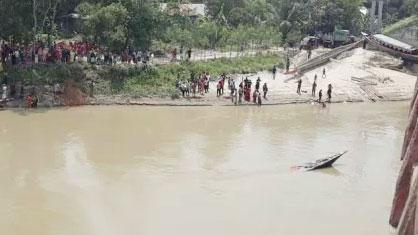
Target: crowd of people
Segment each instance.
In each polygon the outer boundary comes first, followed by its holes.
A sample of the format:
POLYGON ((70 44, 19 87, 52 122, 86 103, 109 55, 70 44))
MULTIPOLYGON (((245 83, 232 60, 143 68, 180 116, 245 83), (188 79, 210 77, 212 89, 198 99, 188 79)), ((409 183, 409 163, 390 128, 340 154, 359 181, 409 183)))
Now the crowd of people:
MULTIPOLYGON (((252 80, 247 77, 246 78, 242 78, 238 86, 236 84, 237 80, 223 73, 218 79, 215 79, 216 93, 217 98, 225 96, 224 91, 226 84, 229 91, 228 98, 230 98, 233 104, 238 105, 243 104, 244 102, 256 104, 261 106, 264 100, 268 100, 267 95, 269 91, 269 88, 266 82, 263 85, 260 77, 256 78, 254 86, 252 80)), ((196 94, 204 95, 209 93, 209 88, 211 77, 209 73, 205 72, 196 78, 192 73, 191 79, 182 81, 178 80, 177 84, 177 88, 179 88, 182 93, 183 97, 190 97, 191 95, 195 98, 196 94)), ((325 101, 331 103, 333 87, 332 84, 329 84, 326 91, 327 99, 323 101, 323 93, 322 88, 317 94, 318 80, 317 82, 318 77, 316 73, 312 85, 311 95, 315 101, 325 106, 325 101)), ((297 94, 302 95, 302 78, 297 79, 297 94)), ((277 68, 274 66, 272 70, 273 80, 276 78, 277 68)), ((326 79, 326 70, 325 67, 322 71, 322 78, 326 79)))
MULTIPOLYGON (((259 77, 257 80, 252 93, 252 81, 248 77, 242 78, 240 83, 238 87, 236 85, 236 79, 228 76, 224 73, 218 78, 216 83, 217 97, 221 97, 225 95, 224 91, 226 84, 229 91, 228 98, 230 98, 233 104, 238 105, 244 102, 252 103, 262 105, 262 97, 267 101, 268 86, 265 82, 261 88, 261 80, 259 77)), ((182 97, 189 97, 191 96, 196 97, 196 94, 204 95, 209 93, 209 87, 211 79, 210 73, 206 72, 199 75, 201 76, 196 77, 192 74, 190 80, 177 80, 176 86, 182 93, 182 97)))
POLYGON ((145 64, 154 56, 145 51, 138 50, 130 47, 118 53, 109 51, 90 43, 84 42, 64 42, 66 41, 48 43, 42 42, 27 44, 10 44, 4 41, 0 41, 0 48, 1 62, 10 65, 19 65, 43 63, 62 63, 87 62, 94 64, 105 64, 112 65, 124 63, 136 64, 141 62, 145 64))

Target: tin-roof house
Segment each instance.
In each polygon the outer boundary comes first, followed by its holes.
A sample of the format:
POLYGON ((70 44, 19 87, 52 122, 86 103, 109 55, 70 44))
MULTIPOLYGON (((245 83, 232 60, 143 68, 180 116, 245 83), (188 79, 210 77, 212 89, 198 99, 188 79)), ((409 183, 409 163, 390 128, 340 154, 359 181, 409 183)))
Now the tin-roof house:
POLYGON ((189 17, 194 20, 202 17, 206 16, 206 5, 204 4, 181 4, 177 5, 174 7, 167 3, 161 3, 160 5, 160 9, 168 14, 168 15, 173 16, 177 14, 178 14, 189 17))

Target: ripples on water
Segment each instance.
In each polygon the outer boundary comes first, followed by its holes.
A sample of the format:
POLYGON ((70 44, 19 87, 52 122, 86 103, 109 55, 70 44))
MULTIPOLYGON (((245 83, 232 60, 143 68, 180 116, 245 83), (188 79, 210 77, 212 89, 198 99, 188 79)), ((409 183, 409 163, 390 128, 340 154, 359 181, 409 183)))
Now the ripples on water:
POLYGON ((89 107, 53 110, 39 110, 35 112, 9 111, 0 113, 0 181, 2 185, 0 192, 0 234, 174 234, 316 234, 320 235, 369 234, 389 234, 390 229, 387 223, 393 189, 399 165, 399 156, 408 114, 408 103, 388 103, 384 104, 351 104, 333 105, 326 109, 308 105, 273 107, 221 107, 201 108, 89 107), (309 162, 341 150, 350 150, 333 168, 315 172, 296 172, 291 170, 292 166, 309 162))

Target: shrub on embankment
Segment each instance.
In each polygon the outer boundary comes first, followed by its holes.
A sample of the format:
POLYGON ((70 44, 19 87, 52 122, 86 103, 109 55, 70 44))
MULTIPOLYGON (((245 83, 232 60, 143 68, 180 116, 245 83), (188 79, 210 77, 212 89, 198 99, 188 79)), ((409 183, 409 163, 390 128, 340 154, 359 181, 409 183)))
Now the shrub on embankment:
POLYGON ((7 71, 14 82, 22 81, 24 85, 28 86, 39 85, 52 85, 56 83, 62 83, 67 80, 71 79, 78 82, 85 80, 85 70, 91 69, 89 65, 75 64, 35 64, 37 65, 14 66, 9 66, 7 71))
POLYGON ((16 81, 23 81, 24 86, 43 86, 47 85, 51 86, 56 83, 62 84, 66 81, 71 80, 76 82, 82 91, 88 93, 90 80, 94 81, 94 90, 95 94, 106 95, 125 95, 137 97, 150 96, 155 96, 164 97, 171 96, 178 92, 175 87, 176 80, 189 80, 193 73, 195 77, 205 72, 209 72, 214 80, 223 73, 232 74, 244 74, 253 73, 264 70, 269 70, 275 65, 282 65, 282 58, 278 55, 269 55, 228 59, 224 58, 214 60, 162 65, 145 69, 139 66, 94 66, 87 64, 55 64, 12 67, 8 69, 9 75, 16 81))

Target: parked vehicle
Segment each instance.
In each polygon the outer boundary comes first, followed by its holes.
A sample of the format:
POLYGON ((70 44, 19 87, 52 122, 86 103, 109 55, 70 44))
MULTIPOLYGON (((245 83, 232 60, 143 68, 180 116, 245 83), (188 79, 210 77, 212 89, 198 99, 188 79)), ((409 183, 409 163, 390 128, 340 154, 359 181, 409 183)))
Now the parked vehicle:
POLYGON ((350 31, 348 30, 341 30, 336 28, 333 32, 320 35, 321 41, 323 46, 329 48, 335 48, 340 46, 349 44, 355 42, 355 37, 351 35, 350 31))
POLYGON ((300 48, 301 50, 304 49, 306 50, 313 49, 317 48, 319 45, 319 39, 321 38, 314 36, 306 36, 301 42, 300 48))

